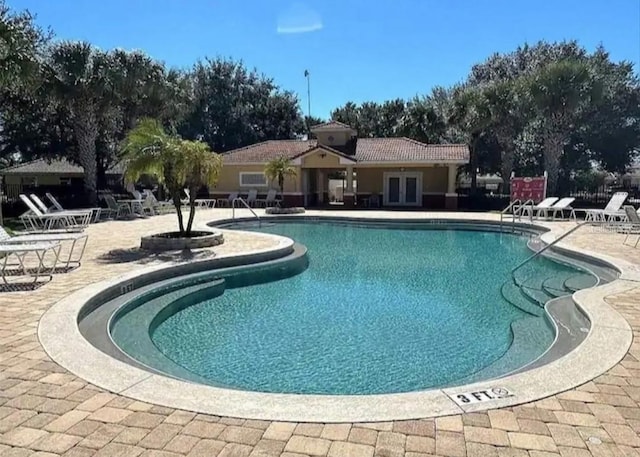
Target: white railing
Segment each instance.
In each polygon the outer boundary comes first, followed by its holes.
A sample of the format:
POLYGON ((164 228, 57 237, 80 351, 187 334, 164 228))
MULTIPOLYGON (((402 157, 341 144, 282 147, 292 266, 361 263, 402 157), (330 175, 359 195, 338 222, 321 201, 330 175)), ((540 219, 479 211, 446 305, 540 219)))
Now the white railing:
POLYGON ((239 197, 236 198, 232 200, 232 219, 235 219, 235 213, 236 205, 238 202, 240 203, 249 210, 252 214, 258 221, 258 222, 262 222, 261 221, 260 217, 243 198, 239 197))

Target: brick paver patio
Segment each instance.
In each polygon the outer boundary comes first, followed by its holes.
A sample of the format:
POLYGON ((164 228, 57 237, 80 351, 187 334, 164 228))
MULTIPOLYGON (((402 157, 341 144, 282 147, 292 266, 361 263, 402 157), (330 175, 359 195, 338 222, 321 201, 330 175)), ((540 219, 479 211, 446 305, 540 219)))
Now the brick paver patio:
MULTIPOLYGON (((576 389, 533 403, 511 408, 432 419, 395 422, 347 424, 295 424, 208 416, 143 403, 103 391, 70 374, 49 359, 37 340, 38 321, 43 312, 60 298, 85 285, 154 262, 173 259, 140 256, 134 249, 141 234, 173 228, 175 216, 169 215, 142 220, 102 223, 89 228, 90 239, 83 266, 70 273, 56 275, 52 282, 34 291, 0 293, 0 457, 42 456, 98 457, 169 457, 181 455, 209 457, 325 456, 334 457, 391 457, 464 456, 597 457, 640 456, 640 345, 635 341, 624 360, 607 373, 576 389)), ((640 264, 640 250, 622 246, 622 235, 583 232, 569 238, 568 242, 640 264)), ((640 287, 606 299, 629 320, 635 334, 640 328, 640 287)), ((227 232, 225 245, 214 248, 215 252, 234 252, 263 246, 266 242, 227 232)), ((206 210, 197 214, 200 221, 231 215, 223 210, 206 210)))

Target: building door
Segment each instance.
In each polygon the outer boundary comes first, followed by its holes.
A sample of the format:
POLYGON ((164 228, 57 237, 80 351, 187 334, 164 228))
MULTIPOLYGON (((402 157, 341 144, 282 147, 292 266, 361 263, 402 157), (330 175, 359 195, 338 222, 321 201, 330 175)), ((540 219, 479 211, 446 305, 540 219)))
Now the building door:
POLYGON ((421 206, 422 202, 422 173, 418 172, 385 172, 384 177, 383 202, 387 206, 421 206))

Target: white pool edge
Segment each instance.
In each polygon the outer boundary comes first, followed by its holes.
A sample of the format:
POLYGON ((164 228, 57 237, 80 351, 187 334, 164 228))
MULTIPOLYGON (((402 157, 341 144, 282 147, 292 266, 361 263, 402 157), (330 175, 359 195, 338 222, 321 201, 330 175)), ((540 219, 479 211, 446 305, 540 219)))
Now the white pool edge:
MULTIPOLYGON (((602 286, 577 292, 573 298, 592 323, 590 332, 580 346, 565 356, 542 367, 502 378, 450 388, 395 394, 350 396, 276 394, 233 390, 198 384, 150 373, 115 359, 95 348, 81 334, 77 324, 79 312, 91 297, 117 284, 168 267, 160 265, 140 269, 90 285, 62 299, 45 312, 38 325, 38 338, 51 359, 75 375, 103 389, 137 400, 168 407, 221 416, 281 421, 335 423, 344 422, 373 422, 434 417, 498 408, 532 402, 582 385, 614 367, 626 354, 632 342, 632 331, 626 320, 605 301, 605 297, 639 287, 640 268, 626 261, 559 243, 559 247, 609 263, 621 271, 620 279, 602 286), (514 396, 459 406, 450 396, 495 388, 508 389, 514 396)), ((279 239, 277 246, 267 249, 217 256, 221 258, 267 253, 293 245, 293 241, 283 237, 253 233, 257 236, 272 236, 279 239)), ((541 236, 547 244, 555 238, 548 232, 541 236)), ((468 223, 488 223, 484 221, 463 220, 468 223)))

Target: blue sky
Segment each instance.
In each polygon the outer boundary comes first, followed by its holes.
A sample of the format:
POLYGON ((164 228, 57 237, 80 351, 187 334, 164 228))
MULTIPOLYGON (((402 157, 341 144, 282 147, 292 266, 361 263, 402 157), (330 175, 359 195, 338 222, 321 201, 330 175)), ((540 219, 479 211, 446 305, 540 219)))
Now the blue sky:
POLYGON ((313 115, 327 117, 332 109, 349 101, 380 101, 397 97, 406 98, 426 93, 435 85, 449 85, 464 79, 472 64, 481 61, 494 52, 508 51, 527 41, 577 39, 590 50, 602 42, 616 60, 627 59, 640 66, 640 0, 304 0, 300 1, 268 0, 8 0, 9 5, 17 9, 28 9, 37 14, 39 23, 50 26, 59 38, 87 40, 102 48, 141 49, 172 66, 187 67, 199 58, 221 56, 239 59, 271 77, 282 87, 296 92, 306 113, 307 104, 305 68, 311 72, 311 110, 313 115))

